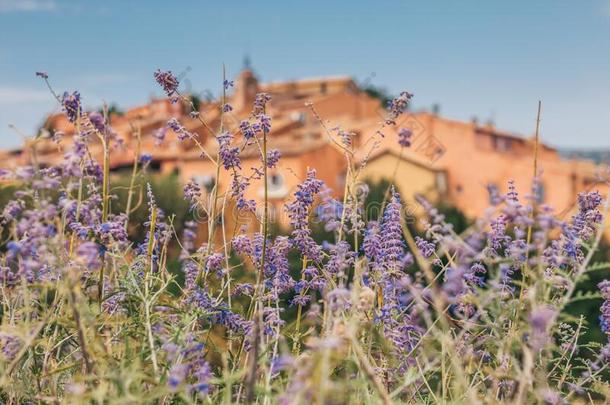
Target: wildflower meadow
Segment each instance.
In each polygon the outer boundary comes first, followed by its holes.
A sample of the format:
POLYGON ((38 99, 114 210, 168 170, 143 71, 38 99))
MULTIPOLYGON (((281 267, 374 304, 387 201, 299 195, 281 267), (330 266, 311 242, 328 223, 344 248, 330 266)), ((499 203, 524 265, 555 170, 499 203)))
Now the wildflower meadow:
MULTIPOLYGON (((608 203, 595 189, 576 195, 574 211, 561 219, 551 207, 537 202, 534 190, 519 190, 510 182, 506 195, 490 189, 490 206, 485 215, 458 231, 435 206, 421 197, 418 217, 412 221, 398 189, 390 184, 383 189, 380 214, 371 216, 366 203, 370 188, 361 175, 378 137, 391 137, 402 149, 412 146, 409 128, 387 131, 407 109, 412 97, 407 91, 392 99, 370 140, 356 146, 351 134, 321 122, 329 141, 342 151, 347 167, 344 193, 336 197, 310 168, 283 208, 291 227, 277 231, 268 202, 268 173, 283 157, 267 144, 273 121, 265 111, 270 95, 258 93, 248 119, 230 127, 233 107, 224 99, 235 83, 222 77, 221 127, 211 127, 193 105, 191 117, 198 119, 217 145, 210 150, 176 118, 154 134, 161 151, 168 136, 192 143, 228 182, 205 188, 194 180, 183 185, 182 195, 169 197, 187 204, 185 216, 161 208, 158 202, 169 191, 153 186, 146 172, 155 152, 134 151, 129 180, 118 185, 109 170, 109 157, 123 146, 105 112, 86 112, 79 91, 57 91, 46 72, 36 73, 77 131, 70 143, 58 132, 30 141, 32 165, 0 173, 15 192, 2 208, 0 262, 0 402, 8 404, 42 403, 157 404, 402 404, 531 404, 604 403, 610 396, 609 373, 610 343, 583 338, 588 330, 599 328, 610 337, 610 280, 599 282, 597 292, 581 293, 579 287, 593 274, 604 274, 610 264, 593 259, 602 241, 608 203), (58 165, 40 166, 35 162, 37 141, 52 141, 66 154, 58 165), (599 323, 589 322, 584 315, 565 310, 576 300, 588 300, 598 307, 599 323), (246 146, 255 146, 259 159, 256 168, 243 165, 239 157, 246 146), (256 179, 265 184, 261 202, 248 199, 245 193, 256 179), (253 227, 233 229, 226 221, 240 215, 250 216, 253 227), (93 142, 103 147, 103 159, 94 159, 88 149, 93 142), (144 219, 133 215, 136 207, 145 211, 144 219)), ((179 79, 170 71, 158 70, 150 75, 173 102, 192 105, 193 99, 179 91, 179 79)))

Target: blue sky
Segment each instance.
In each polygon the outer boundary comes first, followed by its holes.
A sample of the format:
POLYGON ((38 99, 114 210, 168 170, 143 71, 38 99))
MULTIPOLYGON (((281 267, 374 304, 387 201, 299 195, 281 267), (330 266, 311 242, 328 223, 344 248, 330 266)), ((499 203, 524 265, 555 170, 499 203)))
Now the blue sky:
POLYGON ((144 103, 153 95, 161 95, 151 75, 157 67, 184 73, 192 91, 211 90, 217 94, 221 80, 222 62, 231 76, 242 68, 244 55, 250 55, 253 68, 264 81, 331 75, 349 75, 395 92, 405 89, 415 93, 414 108, 429 108, 437 102, 443 115, 464 120, 477 116, 481 122, 492 118, 498 127, 528 135, 533 132, 537 100, 543 100, 542 135, 544 141, 556 146, 610 148, 610 0, 571 1, 555 0, 497 2, 468 0, 454 1, 316 1, 144 1, 0 0, 0 147, 15 147, 22 141, 8 126, 13 123, 25 134, 32 134, 47 113, 58 109, 41 81, 34 76, 35 70, 47 71, 56 90, 80 90, 86 106, 98 107, 105 101, 126 108, 144 103))

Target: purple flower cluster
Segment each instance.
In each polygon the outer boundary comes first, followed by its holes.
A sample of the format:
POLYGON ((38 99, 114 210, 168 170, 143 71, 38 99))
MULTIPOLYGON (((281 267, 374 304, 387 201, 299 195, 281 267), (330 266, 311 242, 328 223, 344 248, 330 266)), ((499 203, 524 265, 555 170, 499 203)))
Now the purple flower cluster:
POLYGON ((386 125, 396 125, 396 120, 407 108, 410 101, 413 96, 412 94, 405 91, 403 91, 395 98, 389 103, 389 113, 386 119, 386 125))
MULTIPOLYGON (((187 139, 193 139, 194 135, 188 131, 187 131, 185 127, 180 124, 175 118, 170 118, 167 123, 167 127, 173 131, 177 136, 180 141, 183 141, 187 139)), ((165 136, 165 134, 163 131, 162 135, 165 136)))
POLYGON ((178 89, 179 83, 178 79, 175 77, 171 71, 162 71, 159 69, 154 73, 154 77, 157 83, 161 86, 168 97, 174 96, 178 89))
POLYGON ((403 258, 405 245, 402 236, 401 209, 402 209, 399 194, 392 190, 392 197, 384 212, 383 219, 381 226, 381 233, 383 237, 381 241, 381 264, 389 271, 393 271, 401 268, 401 259, 403 258))
POLYGON ((67 117, 70 122, 75 123, 82 112, 80 93, 76 91, 72 93, 64 92, 61 100, 62 104, 63 110, 67 117))
POLYGON ((598 287, 604 300, 604 301, 600 309, 601 314, 599 318, 601 328, 604 333, 610 336, 610 280, 604 280, 598 284, 598 287))
POLYGON ((274 168, 278 163, 281 157, 281 153, 278 149, 273 149, 267 152, 267 157, 266 161, 268 169, 269 168, 274 168))
POLYGON ((190 202, 191 208, 193 208, 198 204, 202 194, 201 188, 197 182, 193 178, 185 184, 184 189, 184 198, 190 202))
POLYGON ((307 177, 305 181, 297 186, 297 190, 294 195, 294 201, 285 206, 289 216, 292 229, 292 239, 294 244, 308 260, 312 260, 317 262, 321 260, 321 249, 311 236, 311 230, 308 222, 309 218, 309 214, 317 194, 322 190, 323 182, 316 178, 316 173, 315 169, 309 169, 307 173, 307 177))
POLYGON ((401 147, 410 147, 411 145, 411 139, 413 134, 411 130, 407 128, 400 128, 398 132, 398 142, 401 147))
POLYGON ((219 153, 220 159, 223 165, 226 170, 232 169, 236 169, 241 168, 241 162, 239 156, 240 151, 239 147, 235 147, 231 146, 233 140, 233 136, 230 132, 225 132, 217 136, 217 140, 219 144, 219 153))

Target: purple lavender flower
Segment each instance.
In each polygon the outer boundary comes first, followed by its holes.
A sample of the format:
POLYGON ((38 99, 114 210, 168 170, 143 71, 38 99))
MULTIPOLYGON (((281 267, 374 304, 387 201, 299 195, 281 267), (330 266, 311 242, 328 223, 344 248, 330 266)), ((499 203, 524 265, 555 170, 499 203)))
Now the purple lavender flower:
POLYGON ((519 203, 518 197, 518 193, 516 190, 516 188, 514 180, 509 180, 508 185, 509 190, 508 191, 506 195, 506 200, 507 202, 511 202, 517 204, 519 203))
POLYGON ((384 212, 383 219, 381 226, 381 232, 383 236, 381 244, 382 250, 381 262, 386 269, 398 269, 404 252, 404 243, 402 237, 401 212, 400 196, 393 190, 391 199, 384 212))
POLYGON ((234 171, 231 182, 231 196, 237 198, 237 209, 252 212, 256 212, 256 204, 254 200, 249 200, 245 198, 245 192, 250 183, 248 179, 236 171, 234 171))
POLYGON ((490 225, 491 229, 489 236, 489 245, 497 254, 504 246, 504 245, 510 241, 510 237, 506 235, 506 231, 507 221, 505 216, 502 214, 492 221, 490 225))
POLYGON ((202 194, 201 188, 197 182, 193 178, 185 184, 184 189, 184 198, 191 203, 191 209, 197 205, 202 194))
POLYGON ((232 87, 234 86, 234 81, 229 80, 225 79, 223 82, 223 86, 225 90, 227 90, 232 87))
POLYGON ((62 97, 62 103, 63 109, 70 122, 75 123, 81 113, 81 101, 79 92, 76 91, 71 94, 65 91, 62 97))
POLYGON ((428 258, 432 256, 436 251, 436 245, 434 242, 430 242, 416 235, 415 239, 415 243, 417 247, 421 253, 425 258, 428 258))
POLYGON ((8 222, 16 218, 23 209, 24 207, 24 202, 21 200, 10 200, 5 206, 2 213, 3 222, 8 222))
POLYGON ((185 127, 180 124, 175 118, 172 118, 168 120, 167 125, 168 128, 175 132, 179 140, 182 141, 194 138, 194 135, 187 131, 185 127))
POLYGON ((370 221, 367 228, 365 232, 363 243, 363 250, 366 256, 370 260, 374 261, 381 257, 382 253, 382 248, 381 227, 377 221, 370 221))
POLYGON ((246 120, 242 120, 244 121, 241 121, 239 127, 240 131, 246 140, 249 140, 255 137, 257 131, 255 129, 250 123, 250 122, 246 120))
POLYGON ((318 220, 324 224, 324 229, 328 232, 337 231, 341 226, 341 220, 343 209, 343 205, 332 196, 333 192, 329 187, 325 187, 320 191, 321 202, 316 209, 316 215, 318 220))
POLYGON ((548 342, 550 338, 549 333, 549 328, 552 324, 556 315, 557 311, 551 307, 545 306, 539 306, 541 307, 534 308, 531 313, 530 318, 531 333, 529 337, 529 342, 533 349, 537 351, 543 348, 548 342))
POLYGON ((603 201, 603 198, 597 190, 592 192, 583 192, 578 194, 578 202, 579 210, 572 220, 573 228, 580 238, 586 241, 592 238, 595 233, 596 226, 602 222, 603 217, 599 209, 599 207, 603 201))
POLYGON ((233 238, 232 242, 232 246, 237 254, 242 254, 250 256, 253 252, 253 248, 252 243, 249 237, 243 233, 238 235, 233 238))
POLYGON ((264 111, 267 103, 271 100, 271 96, 266 93, 258 93, 255 98, 254 103, 253 110, 253 114, 256 115, 263 114, 264 111))
POLYGON ((92 112, 88 114, 88 116, 89 120, 93 126, 98 132, 103 133, 105 132, 106 128, 106 123, 103 115, 98 112, 92 112))
POLYGON ((225 114, 226 113, 233 111, 233 107, 230 104, 226 103, 222 106, 222 110, 225 114))
POLYGON ((323 182, 315 178, 316 173, 315 169, 309 169, 307 173, 307 177, 305 181, 297 186, 297 190, 294 195, 295 197, 294 201, 286 205, 286 209, 288 213, 293 230, 292 235, 294 245, 310 260, 319 261, 321 258, 321 249, 311 237, 311 230, 308 223, 308 216, 315 197, 321 190, 323 186, 323 182))
POLYGON ((167 95, 169 97, 173 96, 177 91, 179 84, 178 79, 173 75, 171 71, 162 71, 159 69, 154 73, 154 77, 157 82, 163 89, 167 95))
POLYGON ((163 126, 153 132, 153 136, 155 139, 155 146, 160 146, 163 142, 165 139, 167 131, 167 126, 163 126))
POLYGON ((270 132, 271 128, 271 117, 265 114, 259 114, 260 125, 263 131, 268 132, 266 133, 270 132))
POLYGON ((220 159, 223 164, 224 168, 227 170, 234 168, 241 168, 241 162, 239 156, 240 149, 237 147, 231 147, 230 145, 233 139, 233 135, 229 132, 225 132, 217 136, 217 140, 219 144, 219 153, 220 159))
POLYGON ((268 168, 272 168, 276 166, 279 161, 281 157, 281 153, 278 149, 273 149, 267 152, 267 166, 268 168))
POLYGON ((347 310, 351 307, 351 292, 344 287, 338 287, 332 290, 325 296, 329 306, 329 309, 333 312, 338 312, 342 311, 347 310))
POLYGON ((401 128, 398 132, 398 142, 401 147, 410 147, 411 145, 411 139, 413 134, 411 130, 407 128, 401 128))
POLYGON ((9 360, 13 360, 21 348, 23 344, 19 338, 13 335, 4 332, 0 332, 0 341, 2 348, 2 352, 5 358, 9 360))
POLYGON ((601 313, 599 318, 601 329, 605 333, 610 337, 610 280, 604 280, 598 284, 598 287, 604 300, 600 308, 601 313))
POLYGON ((49 78, 48 74, 46 72, 42 71, 37 71, 36 74, 36 76, 46 80, 47 79, 49 78))
POLYGON ((392 100, 389 105, 389 112, 388 116, 386 120, 386 125, 396 125, 396 118, 402 114, 407 108, 409 102, 413 96, 413 95, 403 90, 400 95, 392 100))
POLYGON ((99 268, 101 265, 100 246, 93 242, 85 242, 80 244, 76 251, 77 254, 81 259, 86 267, 93 268, 99 268))
POLYGON ((205 266, 206 272, 209 272, 214 271, 218 272, 222 270, 222 266, 224 261, 224 255, 221 253, 213 253, 207 257, 205 266))
POLYGON ((152 161, 153 157, 150 153, 145 152, 140 155, 139 161, 142 165, 146 165, 152 161))
POLYGON ((123 244, 127 242, 128 238, 126 230, 127 217, 124 213, 117 215, 112 215, 107 221, 103 223, 98 227, 96 231, 99 236, 100 240, 104 242, 104 244, 109 245, 114 241, 123 244))
POLYGON ((346 241, 339 241, 338 243, 330 247, 329 252, 330 257, 325 266, 326 271, 330 274, 342 277, 346 274, 346 270, 350 268, 354 263, 356 256, 355 252, 351 251, 350 246, 346 241))

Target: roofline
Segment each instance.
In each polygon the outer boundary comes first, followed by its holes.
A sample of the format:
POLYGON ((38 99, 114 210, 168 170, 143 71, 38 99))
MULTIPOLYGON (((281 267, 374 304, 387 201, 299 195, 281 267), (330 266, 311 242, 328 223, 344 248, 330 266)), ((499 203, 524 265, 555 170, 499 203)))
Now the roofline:
POLYGON ((320 82, 344 82, 346 83, 350 82, 354 82, 353 78, 349 76, 341 75, 336 76, 316 77, 302 79, 290 80, 281 80, 262 83, 260 84, 260 88, 293 84, 310 84, 320 82))
POLYGON ((391 154, 395 157, 413 164, 417 166, 434 172, 441 172, 446 174, 447 170, 443 168, 437 167, 433 167, 433 166, 417 160, 403 154, 398 153, 397 151, 392 148, 387 148, 381 151, 370 158, 369 162, 373 161, 387 154, 391 154))

